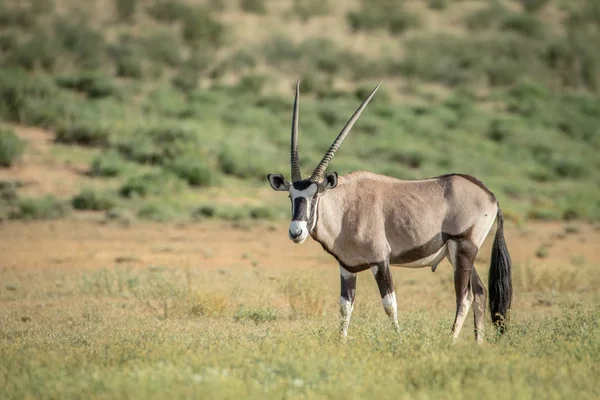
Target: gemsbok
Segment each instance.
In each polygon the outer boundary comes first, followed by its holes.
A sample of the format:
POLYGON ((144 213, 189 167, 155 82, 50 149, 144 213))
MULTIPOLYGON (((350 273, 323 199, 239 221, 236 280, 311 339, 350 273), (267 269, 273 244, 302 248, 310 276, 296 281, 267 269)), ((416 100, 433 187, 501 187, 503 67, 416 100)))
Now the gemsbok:
POLYGON ((384 309, 398 332, 397 303, 390 265, 411 268, 431 266, 432 272, 446 256, 453 267, 456 298, 456 313, 452 329, 453 340, 457 339, 469 310, 473 304, 475 338, 478 343, 483 341, 484 316, 487 291, 475 268, 474 263, 478 250, 497 218, 497 228, 492 247, 489 277, 489 303, 492 322, 502 334, 510 309, 512 297, 511 262, 503 232, 503 216, 494 194, 478 179, 465 174, 449 174, 422 180, 403 180, 360 170, 340 177, 336 172, 325 172, 336 151, 380 86, 380 82, 358 108, 339 134, 309 178, 302 179, 298 151, 299 81, 296 86, 291 135, 291 183, 280 174, 268 174, 268 181, 274 190, 288 192, 291 204, 292 219, 289 228, 289 237, 295 244, 303 243, 309 235, 339 262, 341 280, 340 312, 341 316, 340 334, 346 337, 355 298, 357 273, 370 268, 377 283, 384 309))

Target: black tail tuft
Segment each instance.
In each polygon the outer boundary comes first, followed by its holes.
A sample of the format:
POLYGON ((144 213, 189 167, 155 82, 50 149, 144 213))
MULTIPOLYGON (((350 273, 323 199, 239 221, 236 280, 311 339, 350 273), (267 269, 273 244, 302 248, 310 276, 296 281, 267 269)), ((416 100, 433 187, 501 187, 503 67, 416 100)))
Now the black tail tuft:
POLYGON ((504 333, 510 310, 512 298, 511 260, 505 240, 503 230, 503 216, 498 204, 497 221, 497 229, 492 247, 488 287, 489 285, 489 304, 492 321, 499 330, 500 333, 504 333))

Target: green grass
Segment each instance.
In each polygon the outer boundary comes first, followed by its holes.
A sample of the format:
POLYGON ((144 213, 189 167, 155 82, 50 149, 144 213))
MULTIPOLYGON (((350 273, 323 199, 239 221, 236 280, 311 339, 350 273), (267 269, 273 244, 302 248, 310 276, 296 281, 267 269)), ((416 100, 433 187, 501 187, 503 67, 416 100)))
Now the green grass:
MULTIPOLYGON (((596 398, 600 355, 600 312, 597 291, 587 292, 585 302, 579 301, 576 288, 594 288, 588 273, 548 292, 544 282, 556 282, 557 274, 548 277, 530 266, 516 283, 519 291, 509 331, 501 339, 492 334, 489 323, 486 344, 477 347, 468 325, 464 328, 461 341, 453 346, 449 333, 453 309, 451 284, 443 279, 433 285, 440 290, 407 305, 399 295, 401 336, 394 334, 382 310, 371 276, 359 275, 360 290, 347 341, 338 340, 335 286, 340 283, 336 272, 317 274, 304 271, 301 283, 293 271, 274 271, 255 267, 253 273, 233 268, 226 275, 207 268, 125 267, 96 270, 31 270, 5 269, 0 273, 2 308, 0 338, 0 381, 4 398, 104 398, 208 396, 212 398, 362 398, 374 396, 381 398, 566 398, 577 392, 578 399, 596 398), (546 293, 554 293, 546 312, 536 311, 537 298, 547 298, 546 293), (273 273, 282 284, 268 284, 273 273), (285 295, 291 306, 281 305, 280 296, 285 295), (309 318, 298 310, 310 311, 309 318), (316 314, 314 298, 319 306, 316 314)), ((396 274, 405 291, 419 293, 427 290, 423 283, 406 283, 396 274)))

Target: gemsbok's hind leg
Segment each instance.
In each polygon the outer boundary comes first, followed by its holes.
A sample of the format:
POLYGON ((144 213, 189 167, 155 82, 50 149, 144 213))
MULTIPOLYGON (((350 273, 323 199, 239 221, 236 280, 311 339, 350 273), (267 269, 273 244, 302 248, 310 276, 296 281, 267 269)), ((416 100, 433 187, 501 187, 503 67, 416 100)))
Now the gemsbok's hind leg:
POLYGON ((399 327, 397 313, 397 304, 392 276, 390 268, 389 261, 384 262, 372 265, 371 270, 374 276, 378 286, 382 300, 382 305, 392 324, 396 332, 399 332, 399 327))
POLYGON ((471 276, 471 286, 474 297, 473 304, 474 324, 475 336, 477 343, 483 343, 484 327, 484 318, 486 305, 487 291, 474 266, 473 265, 471 276))
POLYGON ((449 257, 454 270, 454 281, 456 297, 456 314, 452 330, 453 334, 453 341, 457 340, 469 310, 474 298, 471 282, 471 272, 474 266, 474 262, 477 251, 477 246, 468 239, 462 239, 460 240, 452 240, 448 242, 449 257))
POLYGON ((341 317, 340 330, 342 337, 346 337, 354 304, 356 289, 356 273, 352 273, 348 271, 340 265, 341 288, 340 303, 340 313, 341 317))

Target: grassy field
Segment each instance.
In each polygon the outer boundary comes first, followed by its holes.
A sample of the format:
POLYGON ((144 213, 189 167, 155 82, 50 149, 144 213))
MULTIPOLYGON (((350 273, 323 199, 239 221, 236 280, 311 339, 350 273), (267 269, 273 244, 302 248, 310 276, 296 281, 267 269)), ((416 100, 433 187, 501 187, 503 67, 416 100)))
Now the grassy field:
MULTIPOLYGON (((0 399, 43 398, 396 398, 593 399, 600 391, 600 228, 600 10, 594 0, 423 0, 202 0, 0 0, 0 399), (294 83, 301 79, 300 156, 305 175, 314 167, 360 101, 382 79, 383 84, 328 168, 343 174, 361 168, 411 180, 455 172, 476 175, 498 196, 507 221, 507 241, 513 260, 514 299, 509 331, 498 338, 486 317, 486 343, 476 347, 469 316, 458 343, 451 345, 450 333, 455 301, 450 266, 445 260, 437 271, 394 269, 402 334, 391 332, 371 273, 359 274, 357 301, 346 343, 338 338, 339 268, 315 241, 296 246, 287 239, 288 199, 268 187, 266 173, 289 173, 289 135, 294 83)), ((477 258, 478 272, 486 282, 491 242, 488 238, 477 258)))
MULTIPOLYGON (((339 273, 334 261, 313 242, 298 246, 289 243, 282 223, 232 227, 230 223, 201 222, 177 226, 144 222, 125 229, 118 224, 89 219, 80 221, 11 223, 0 226, 0 378, 1 398, 222 398, 469 398, 528 399, 595 398, 600 387, 597 378, 600 362, 600 256, 596 247, 600 232, 587 224, 532 224, 526 228, 508 227, 507 238, 515 264, 514 273, 515 295, 510 328, 503 338, 496 337, 486 317, 487 341, 479 347, 474 342, 472 319, 468 319, 458 343, 451 345, 450 329, 455 308, 450 265, 445 261, 434 274, 429 270, 394 269, 402 331, 400 336, 394 334, 382 309, 376 285, 370 273, 359 274, 356 305, 347 340, 341 343, 338 334, 338 309, 339 273)), ((479 272, 485 279, 491 244, 488 239, 478 257, 479 272)))

